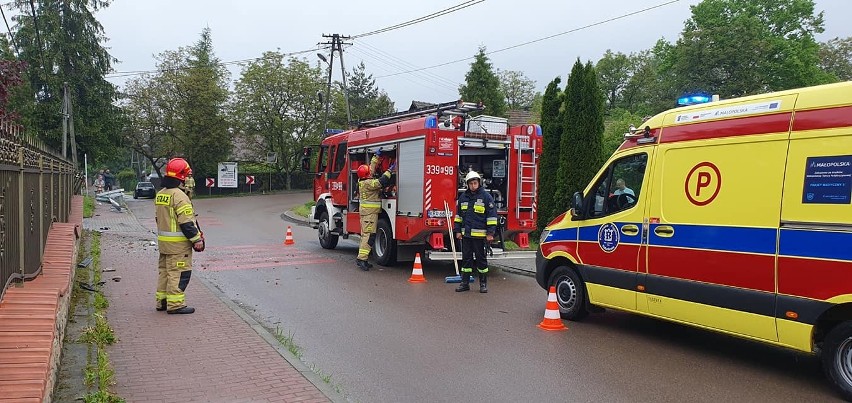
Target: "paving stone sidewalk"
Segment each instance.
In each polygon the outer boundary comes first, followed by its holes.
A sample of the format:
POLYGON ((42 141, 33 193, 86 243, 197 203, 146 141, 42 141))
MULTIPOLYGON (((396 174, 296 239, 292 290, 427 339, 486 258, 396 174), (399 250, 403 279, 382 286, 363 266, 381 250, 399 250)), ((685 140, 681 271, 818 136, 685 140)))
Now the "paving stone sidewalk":
POLYGON ((117 213, 103 205, 97 205, 95 213, 100 215, 83 223, 85 227, 93 229, 110 227, 101 234, 102 269, 116 269, 102 274, 105 292, 109 300, 108 319, 120 340, 108 350, 115 372, 115 392, 129 402, 323 402, 344 400, 301 363, 290 364, 283 356, 280 347, 274 347, 263 337, 248 323, 225 302, 194 275, 187 290, 187 303, 198 310, 192 315, 171 315, 153 310, 158 252, 149 242, 155 239, 150 229, 129 213, 117 213), (111 280, 120 275, 119 283, 111 280))

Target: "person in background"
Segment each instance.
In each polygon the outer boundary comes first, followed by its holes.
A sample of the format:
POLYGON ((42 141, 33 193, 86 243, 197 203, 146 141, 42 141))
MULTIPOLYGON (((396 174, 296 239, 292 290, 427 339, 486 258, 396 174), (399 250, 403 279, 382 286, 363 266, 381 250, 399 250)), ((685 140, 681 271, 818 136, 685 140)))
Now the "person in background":
POLYGON ((106 169, 104 173, 105 191, 112 191, 115 184, 115 176, 111 173, 109 169, 106 169))
POLYGON ((102 174, 98 174, 95 179, 93 183, 93 185, 95 188, 95 192, 97 193, 101 193, 104 191, 105 181, 104 183, 104 178, 102 174))
POLYGON ((366 165, 359 166, 357 173, 359 180, 359 210, 361 229, 361 237, 358 254, 356 260, 356 265, 362 270, 367 271, 373 266, 367 261, 375 241, 375 237, 376 225, 381 208, 381 190, 392 183, 393 172, 395 167, 395 162, 377 179, 372 177, 370 166, 366 165))
POLYGON ((192 175, 188 175, 184 184, 184 186, 185 192, 190 199, 192 199, 194 195, 194 189, 196 184, 194 179, 192 175))

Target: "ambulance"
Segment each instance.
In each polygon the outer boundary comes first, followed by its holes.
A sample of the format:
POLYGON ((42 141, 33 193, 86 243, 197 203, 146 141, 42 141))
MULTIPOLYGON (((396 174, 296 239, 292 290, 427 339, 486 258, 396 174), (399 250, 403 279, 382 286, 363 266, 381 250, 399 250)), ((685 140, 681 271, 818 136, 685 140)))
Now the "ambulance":
POLYGON ((685 324, 821 356, 825 372, 846 399, 852 399, 852 81, 676 108, 652 117, 630 133, 583 192, 574 194, 573 208, 555 219, 542 231, 536 262, 536 280, 542 288, 556 287, 560 313, 564 319, 578 320, 601 308, 611 308, 685 324))

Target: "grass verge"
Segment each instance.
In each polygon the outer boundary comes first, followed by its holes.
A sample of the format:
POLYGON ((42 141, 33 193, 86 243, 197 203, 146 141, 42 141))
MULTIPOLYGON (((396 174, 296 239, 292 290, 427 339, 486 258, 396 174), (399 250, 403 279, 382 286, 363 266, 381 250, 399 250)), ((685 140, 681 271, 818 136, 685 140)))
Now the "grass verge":
POLYGON ((310 213, 311 209, 311 207, 316 203, 313 201, 309 201, 302 205, 296 207, 292 210, 294 214, 296 214, 302 217, 308 217, 310 213))
POLYGON ((95 201, 94 197, 90 196, 84 196, 83 211, 83 218, 89 218, 93 216, 95 205, 95 201))
MULTIPOLYGON (((303 353, 303 349, 295 343, 293 332, 286 332, 278 326, 272 331, 279 343, 300 360, 304 362, 303 353)), ((321 379, 338 393, 343 394, 342 389, 340 385, 332 382, 332 375, 324 372, 313 363, 307 364, 311 371, 318 375, 321 379)))
POLYGON ((84 328, 78 342, 89 344, 90 351, 95 350, 94 358, 90 353, 84 373, 84 382, 87 387, 94 390, 83 396, 83 401, 87 403, 119 403, 125 400, 109 391, 114 383, 114 371, 111 365, 105 347, 117 341, 113 330, 109 325, 106 314, 109 303, 105 296, 100 291, 101 272, 100 267, 101 254, 100 241, 100 232, 89 232, 91 236, 90 251, 92 258, 92 264, 87 268, 81 268, 77 271, 91 270, 85 275, 79 275, 75 278, 91 278, 95 291, 92 305, 93 309, 90 325, 84 328))
POLYGON ((506 251, 521 250, 530 250, 534 251, 538 250, 539 246, 538 241, 531 239, 529 241, 529 248, 522 248, 513 241, 505 240, 504 243, 506 251))

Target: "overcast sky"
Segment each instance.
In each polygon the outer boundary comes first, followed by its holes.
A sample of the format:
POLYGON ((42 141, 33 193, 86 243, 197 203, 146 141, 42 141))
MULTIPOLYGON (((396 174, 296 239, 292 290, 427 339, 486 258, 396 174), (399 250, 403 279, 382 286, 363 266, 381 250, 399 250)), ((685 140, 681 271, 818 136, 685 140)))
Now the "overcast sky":
MULTIPOLYGON (((427 15, 465 2, 461 0, 436 0, 429 2, 370 0, 279 1, 271 0, 115 0, 111 6, 95 15, 104 25, 110 53, 121 61, 114 66, 117 71, 151 70, 155 67, 154 54, 195 43, 204 27, 211 27, 216 55, 224 62, 259 57, 264 51, 279 50, 284 53, 316 48, 323 34, 357 35, 427 15)), ((571 30, 667 2, 663 0, 487 0, 462 10, 401 29, 357 39, 344 52, 344 61, 348 70, 362 61, 399 109, 406 109, 412 100, 442 102, 458 99, 458 87, 469 68, 470 60, 413 73, 388 75, 418 68, 432 66, 473 56, 481 45, 492 51, 571 30)), ((671 41, 676 39, 697 0, 680 1, 636 15, 490 55, 494 67, 506 70, 519 70, 535 81, 540 92, 555 76, 565 76, 576 58, 597 61, 607 49, 627 53, 649 48, 661 37, 671 41)), ((852 36, 852 0, 816 0, 817 10, 825 12, 825 32, 817 40, 852 36)), ((233 80, 239 78, 240 66, 231 66, 233 80)), ((313 52, 302 55, 313 63, 318 59, 313 52)), ((111 78, 112 82, 122 85, 126 78, 111 78)), ((335 79, 340 79, 339 66, 335 61, 335 79)))

